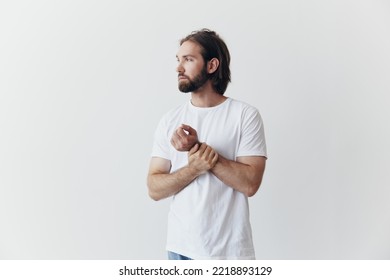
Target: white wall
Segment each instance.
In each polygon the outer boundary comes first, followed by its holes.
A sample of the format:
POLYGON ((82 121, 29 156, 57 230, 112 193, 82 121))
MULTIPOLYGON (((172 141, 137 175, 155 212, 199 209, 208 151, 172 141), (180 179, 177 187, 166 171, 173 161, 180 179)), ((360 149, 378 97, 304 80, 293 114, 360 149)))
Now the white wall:
POLYGON ((175 70, 178 40, 194 30, 204 27, 214 29, 224 38, 231 50, 233 82, 225 95, 251 103, 259 109, 265 122, 269 159, 261 191, 251 200, 251 214, 257 257, 261 259, 390 259, 390 148, 389 106, 390 102, 390 1, 351 0, 311 1, 140 1, 130 1, 1 1, 0 9, 0 259, 165 259, 166 220, 169 201, 153 202, 147 195, 145 181, 154 130, 161 115, 173 107, 187 101, 189 97, 177 91, 175 70))

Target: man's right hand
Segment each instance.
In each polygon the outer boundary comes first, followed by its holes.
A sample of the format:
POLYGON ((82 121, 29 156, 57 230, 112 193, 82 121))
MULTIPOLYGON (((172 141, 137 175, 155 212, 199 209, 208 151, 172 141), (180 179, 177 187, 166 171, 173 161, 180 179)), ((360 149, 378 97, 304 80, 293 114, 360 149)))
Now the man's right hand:
POLYGON ((196 130, 192 128, 192 127, 188 125, 183 124, 177 128, 171 139, 171 143, 176 150, 181 152, 188 151, 192 148, 193 148, 196 143, 198 143, 198 136, 196 130))
POLYGON ((217 153, 209 146, 205 143, 200 144, 196 143, 191 149, 188 154, 188 161, 189 167, 195 169, 199 175, 205 173, 209 170, 213 168, 216 164, 218 160, 218 153, 217 153))

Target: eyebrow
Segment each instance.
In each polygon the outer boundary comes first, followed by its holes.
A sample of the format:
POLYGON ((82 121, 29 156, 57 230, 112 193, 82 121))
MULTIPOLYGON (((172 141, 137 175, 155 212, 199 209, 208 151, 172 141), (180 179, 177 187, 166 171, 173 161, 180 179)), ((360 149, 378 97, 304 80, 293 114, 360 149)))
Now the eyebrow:
MULTIPOLYGON (((195 56, 190 54, 188 54, 180 56, 183 58, 190 57, 195 58, 195 56)), ((176 58, 179 58, 178 54, 177 56, 176 54, 176 58)))

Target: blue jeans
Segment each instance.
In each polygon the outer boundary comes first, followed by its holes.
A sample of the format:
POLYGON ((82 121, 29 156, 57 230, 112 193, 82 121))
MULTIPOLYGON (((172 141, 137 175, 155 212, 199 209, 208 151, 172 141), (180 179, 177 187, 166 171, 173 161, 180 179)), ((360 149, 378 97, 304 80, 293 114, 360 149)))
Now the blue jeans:
POLYGON ((182 255, 169 251, 168 252, 168 259, 171 260, 192 260, 192 259, 182 255))

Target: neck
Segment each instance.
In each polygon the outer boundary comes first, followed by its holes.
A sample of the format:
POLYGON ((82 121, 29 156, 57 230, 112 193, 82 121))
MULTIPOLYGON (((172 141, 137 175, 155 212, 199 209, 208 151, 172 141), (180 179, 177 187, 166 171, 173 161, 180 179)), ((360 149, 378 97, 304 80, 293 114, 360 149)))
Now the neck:
POLYGON ((191 93, 191 102, 194 106, 199 107, 213 107, 218 105, 224 102, 224 101, 228 98, 216 92, 215 92, 210 83, 206 83, 203 87, 196 91, 191 93))

